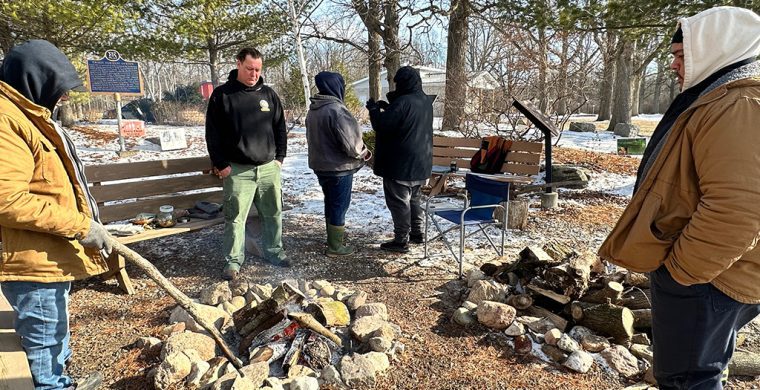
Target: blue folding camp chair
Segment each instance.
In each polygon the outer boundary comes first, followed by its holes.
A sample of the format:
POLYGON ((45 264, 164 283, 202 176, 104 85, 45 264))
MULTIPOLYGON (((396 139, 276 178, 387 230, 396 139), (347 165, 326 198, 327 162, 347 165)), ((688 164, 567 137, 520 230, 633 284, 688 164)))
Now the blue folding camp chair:
POLYGON ((491 179, 472 173, 467 173, 465 181, 464 203, 462 207, 442 207, 438 205, 431 205, 431 201, 438 198, 446 197, 446 195, 432 197, 427 200, 425 207, 426 216, 425 223, 424 257, 428 258, 428 243, 440 238, 448 248, 451 253, 459 263, 459 278, 462 278, 464 246, 465 238, 477 233, 482 232, 496 252, 501 256, 504 254, 505 226, 501 227, 501 247, 497 247, 485 230, 489 225, 501 225, 507 221, 510 183, 491 179), (445 235, 455 229, 459 231, 459 255, 457 255, 445 235), (435 237, 428 238, 428 219, 432 222, 438 233, 435 237), (436 219, 436 216, 448 221, 455 225, 444 230, 436 219), (477 226, 478 230, 466 235, 465 228, 469 226, 477 226), (500 210, 503 214, 501 221, 494 218, 494 210, 500 210))

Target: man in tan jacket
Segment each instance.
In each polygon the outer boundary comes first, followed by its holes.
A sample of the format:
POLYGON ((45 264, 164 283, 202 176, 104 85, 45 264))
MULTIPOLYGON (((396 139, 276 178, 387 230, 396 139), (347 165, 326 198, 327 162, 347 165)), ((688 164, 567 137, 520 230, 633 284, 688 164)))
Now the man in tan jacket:
POLYGON ((633 198, 599 251, 600 256, 610 262, 638 272, 650 272, 652 299, 652 327, 655 376, 661 389, 722 389, 722 375, 733 353, 737 331, 760 313, 760 250, 756 247, 760 232, 760 63, 755 60, 760 51, 760 17, 750 10, 733 7, 716 7, 680 21, 670 47, 674 57, 671 67, 677 74, 681 91, 658 124, 642 159, 633 198))
POLYGON ((0 69, 0 233, 2 237, 2 258, 0 262, 0 287, 16 313, 14 324, 28 358, 36 389, 83 389, 98 386, 99 374, 90 377, 87 382, 77 385, 64 373, 65 363, 71 355, 69 348, 68 300, 71 282, 107 271, 106 257, 111 249, 105 229, 99 222, 96 203, 88 191, 82 163, 77 157, 74 146, 66 132, 51 120, 51 113, 61 99, 65 99, 69 90, 83 88, 77 72, 63 53, 47 41, 34 40, 15 47, 7 53, 0 69))

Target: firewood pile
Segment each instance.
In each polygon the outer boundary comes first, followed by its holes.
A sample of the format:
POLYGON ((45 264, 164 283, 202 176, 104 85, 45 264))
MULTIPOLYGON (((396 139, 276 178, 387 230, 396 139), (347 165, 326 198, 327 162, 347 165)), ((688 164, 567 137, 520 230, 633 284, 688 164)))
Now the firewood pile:
MULTIPOLYGON (((533 355, 547 362, 559 364, 573 371, 585 373, 595 364, 617 372, 629 379, 644 379, 650 383, 655 383, 651 371, 653 356, 650 340, 652 319, 650 286, 647 275, 624 270, 608 272, 595 253, 588 251, 577 251, 557 241, 551 241, 542 247, 529 246, 520 252, 518 259, 503 262, 503 258, 483 264, 480 268, 471 270, 467 276, 469 291, 466 300, 453 316, 454 321, 465 326, 479 322, 487 327, 503 331, 508 337, 516 355, 533 355)), ((760 355, 737 350, 729 368, 731 374, 755 376, 760 375, 760 355)))
POLYGON ((383 303, 369 303, 367 292, 336 288, 326 281, 285 281, 275 287, 239 281, 212 284, 202 291, 196 308, 226 336, 231 345, 237 346, 237 356, 244 361, 244 366, 238 370, 220 353, 214 342, 181 307, 174 308, 170 317, 171 324, 160 331, 162 338, 144 336, 135 345, 145 352, 159 354, 162 362, 150 374, 157 389, 184 387, 192 389, 267 388, 316 389, 325 384, 337 388, 371 386, 405 347, 397 339, 401 332, 398 326, 388 321, 387 309, 383 303))

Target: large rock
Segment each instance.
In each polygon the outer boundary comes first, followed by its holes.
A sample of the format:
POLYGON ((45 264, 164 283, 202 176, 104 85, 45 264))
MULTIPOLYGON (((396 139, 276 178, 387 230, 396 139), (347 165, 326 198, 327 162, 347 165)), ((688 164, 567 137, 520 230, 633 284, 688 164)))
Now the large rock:
POLYGON ((161 351, 163 342, 159 339, 154 337, 140 337, 135 343, 135 347, 136 347, 142 350, 143 354, 150 355, 154 355, 161 351))
POLYGON ((268 284, 263 285, 261 284, 254 284, 250 286, 250 291, 255 294, 263 300, 269 299, 271 297, 273 290, 272 286, 268 284))
POLYGON ((516 309, 509 305, 502 303, 490 301, 482 301, 479 305, 477 311, 477 318, 480 323, 490 328, 501 330, 507 329, 511 325, 515 318, 516 314, 516 309))
POLYGON ((345 385, 351 388, 362 387, 370 387, 374 386, 376 379, 376 375, 381 372, 386 370, 390 365, 386 354, 375 352, 371 352, 363 355, 357 354, 350 356, 345 356, 341 359, 340 366, 340 373, 345 385))
POLYGON ((541 347, 542 352, 553 361, 560 364, 567 360, 568 354, 564 351, 560 349, 555 346, 547 344, 542 344, 541 347))
POLYGON ((639 133, 639 126, 633 124, 619 123, 614 126, 614 135, 622 137, 637 137, 639 133))
POLYGON ((522 323, 515 321, 503 332, 508 336, 515 337, 515 336, 524 335, 525 333, 525 327, 522 323))
POLYGON ((549 345, 556 346, 558 342, 563 335, 563 334, 559 329, 555 328, 554 328, 547 332, 545 333, 544 338, 545 342, 549 345))
POLYGON ((257 384, 254 384, 251 380, 246 377, 240 377, 237 372, 232 372, 224 375, 215 381, 209 388, 209 390, 257 390, 261 387, 257 384))
POLYGON ((600 352, 606 349, 610 346, 610 342, 605 338, 597 335, 590 334, 588 335, 584 335, 581 339, 581 344, 584 349, 589 352, 600 352))
POLYGON ((578 342, 566 334, 562 334, 557 342, 556 346, 562 350, 571 353, 576 351, 581 348, 578 342))
POLYGON ((216 344, 212 338, 204 334, 185 331, 187 332, 173 334, 164 344, 160 354, 162 359, 171 354, 190 349, 197 351, 202 360, 207 361, 216 356, 216 344))
POLYGON ((228 373, 235 371, 234 367, 226 358, 222 357, 215 357, 208 361, 210 366, 206 373, 201 377, 200 384, 201 387, 210 384, 214 382, 220 377, 228 373))
POLYGON ((363 343, 367 341, 373 333, 387 323, 384 319, 379 316, 369 316, 363 317, 357 319, 351 324, 349 329, 352 336, 363 343))
POLYGON ((348 308, 350 312, 356 311, 360 307, 365 304, 368 297, 367 293, 363 291, 356 291, 355 293, 347 297, 344 302, 348 308))
POLYGON ((240 370, 244 375, 247 378, 255 385, 260 386, 264 380, 269 377, 269 365, 266 361, 260 362, 252 363, 241 368, 240 370))
POLYGON ((622 346, 618 345, 613 345, 601 352, 601 356, 605 359, 609 366, 617 371, 626 378, 630 378, 639 374, 640 372, 637 358, 631 354, 629 350, 622 346))
POLYGON ((567 334, 574 339, 579 342, 581 342, 583 336, 588 335, 594 335, 594 333, 589 329, 583 326, 574 326, 567 334))
POLYGON ((250 286, 249 282, 243 278, 237 278, 234 280, 229 282, 229 287, 231 291, 233 296, 244 296, 247 291, 249 290, 250 286))
POLYGON ((223 302, 231 300, 233 295, 228 282, 224 280, 224 282, 215 283, 203 289, 200 294, 200 302, 204 304, 214 306, 219 304, 223 302))
POLYGON ((162 362, 158 367, 154 377, 154 387, 160 390, 167 389, 173 384, 182 380, 191 373, 191 363, 189 358, 182 352, 175 352, 165 357, 162 362))
POLYGON ((313 377, 305 376, 301 376, 303 377, 298 377, 293 379, 290 383, 289 390, 319 390, 320 387, 317 378, 313 377))
POLYGON ((583 373, 588 372, 593 365, 594 361, 592 355, 582 350, 579 350, 572 353, 562 365, 576 372, 583 373))
POLYGON ((186 378, 186 386, 190 388, 196 388, 200 387, 200 383, 203 376, 208 370, 210 368, 210 364, 204 361, 199 361, 191 363, 191 370, 190 374, 186 378))
POLYGON ((633 344, 630 348, 630 352, 635 356, 640 359, 644 360, 653 365, 653 351, 651 347, 646 345, 638 344, 633 344))
POLYGON ((472 325, 476 321, 470 310, 466 309, 467 308, 459 307, 454 313, 452 318, 454 322, 460 325, 464 326, 468 326, 472 325))
POLYGON ((365 303, 365 304, 357 308, 354 316, 356 319, 369 316, 378 316, 384 320, 388 320, 389 319, 386 305, 383 303, 365 303))
MULTIPOLYGON (((201 317, 221 331, 230 323, 231 316, 225 311, 216 307, 200 304, 195 304, 195 307, 201 317)), ((169 322, 184 322, 187 329, 196 332, 205 332, 205 329, 198 324, 179 304, 176 308, 171 311, 169 322)))
POLYGON ((326 384, 330 385, 334 385, 340 388, 346 387, 341 378, 339 372, 334 366, 330 365, 322 369, 320 376, 320 379, 326 384))
POLYGON ((468 287, 472 287, 476 281, 489 279, 488 278, 483 271, 482 271, 478 268, 473 268, 468 272, 467 277, 467 281, 468 287))
POLYGON ((586 188, 591 177, 591 171, 583 167, 561 164, 552 164, 552 182, 558 182, 573 181, 578 183, 562 185, 561 187, 579 189, 586 188))
POLYGON ((595 132, 596 130, 596 126, 594 123, 588 122, 571 122, 569 125, 569 131, 578 132, 595 132))
POLYGON ((503 286, 493 281, 479 280, 474 282, 467 299, 469 301, 479 305, 483 301, 504 302, 507 290, 505 285, 503 286))

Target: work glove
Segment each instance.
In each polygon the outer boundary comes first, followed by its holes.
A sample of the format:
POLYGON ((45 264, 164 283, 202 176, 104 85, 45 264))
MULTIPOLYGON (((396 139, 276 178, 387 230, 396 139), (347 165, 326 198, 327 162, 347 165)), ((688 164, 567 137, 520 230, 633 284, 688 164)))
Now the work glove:
POLYGON ((110 256, 112 249, 111 239, 108 232, 103 225, 91 219, 90 229, 86 236, 82 237, 77 237, 77 239, 82 246, 89 248, 94 248, 105 252, 106 256, 110 256))
POLYGON ((368 110, 376 110, 380 108, 377 102, 373 99, 369 99, 366 103, 365 106, 368 110))
POLYGON ((383 100, 379 100, 381 101, 377 101, 377 105, 379 108, 384 110, 388 108, 389 104, 389 103, 383 100))

